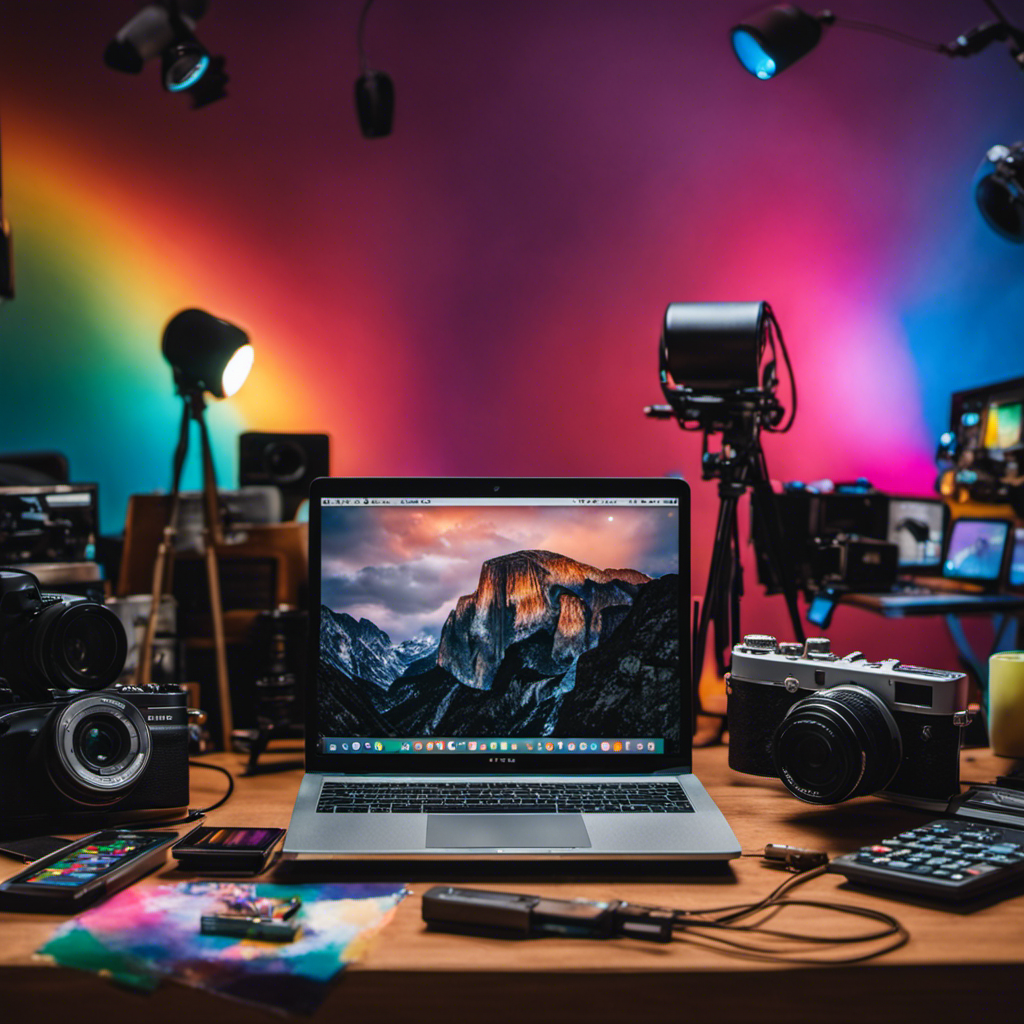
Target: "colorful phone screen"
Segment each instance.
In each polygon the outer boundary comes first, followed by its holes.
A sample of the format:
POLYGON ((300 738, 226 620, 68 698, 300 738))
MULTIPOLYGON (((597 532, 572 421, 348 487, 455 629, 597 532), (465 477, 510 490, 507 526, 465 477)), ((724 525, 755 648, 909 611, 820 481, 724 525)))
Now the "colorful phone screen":
POLYGON ((114 831, 100 833, 24 880, 23 884, 76 888, 86 884, 167 841, 165 835, 148 836, 114 831))
POLYGON ((283 830, 276 828, 217 828, 204 826, 189 834, 179 846, 191 850, 267 850, 283 834, 283 830))

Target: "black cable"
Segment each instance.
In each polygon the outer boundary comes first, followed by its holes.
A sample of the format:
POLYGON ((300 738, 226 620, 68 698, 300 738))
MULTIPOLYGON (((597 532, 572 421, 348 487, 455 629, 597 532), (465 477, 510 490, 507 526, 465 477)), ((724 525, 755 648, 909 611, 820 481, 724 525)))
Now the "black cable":
POLYGON ((776 350, 776 338, 778 343, 778 351, 781 352, 788 376, 790 385, 791 403, 788 420, 782 425, 774 427, 765 427, 771 432, 784 433, 790 430, 794 422, 797 410, 797 387, 788 351, 781 328, 771 306, 766 301, 767 326, 768 338, 774 354, 776 350))
POLYGON ((897 919, 881 911, 853 905, 815 900, 783 898, 792 889, 824 873, 827 868, 823 865, 787 878, 761 901, 751 904, 738 904, 699 910, 674 910, 673 930, 685 934, 687 941, 699 946, 744 959, 812 966, 860 963, 901 947, 909 941, 910 933, 897 919), (794 906, 809 907, 864 918, 882 924, 883 928, 848 936, 824 936, 764 928, 765 924, 780 911, 794 906), (893 940, 882 948, 849 956, 817 956, 795 955, 809 949, 884 941, 893 940), (789 948, 775 948, 718 934, 725 931, 739 932, 790 944, 789 948), (747 924, 737 923, 763 912, 767 915, 760 920, 747 924))
POLYGON ((370 68, 368 56, 366 52, 364 43, 365 25, 369 10, 374 0, 365 0, 359 15, 357 33, 357 44, 361 70, 364 75, 369 72, 370 68))
POLYGON ((214 803, 204 808, 197 809, 198 814, 205 814, 222 806, 230 797, 233 793, 234 787, 234 778, 230 771, 218 765, 191 760, 189 760, 189 766, 220 772, 228 779, 228 788, 224 795, 214 803))
POLYGON ((120 829, 129 828, 160 828, 192 823, 201 819, 209 812, 222 806, 232 795, 234 788, 234 778, 230 771, 220 766, 197 761, 189 760, 190 767, 203 768, 220 772, 228 778, 228 788, 222 797, 212 804, 204 808, 189 809, 186 815, 177 819, 152 821, 147 819, 125 822, 119 822, 115 827, 120 829))
POLYGON ((866 22, 836 16, 833 23, 837 25, 857 30, 880 35, 916 47, 945 55, 949 53, 949 47, 945 44, 928 41, 896 30, 866 22))
POLYGON ((1009 25, 1008 20, 996 4, 991 0, 982 0, 985 4, 995 15, 1001 23, 1009 25))

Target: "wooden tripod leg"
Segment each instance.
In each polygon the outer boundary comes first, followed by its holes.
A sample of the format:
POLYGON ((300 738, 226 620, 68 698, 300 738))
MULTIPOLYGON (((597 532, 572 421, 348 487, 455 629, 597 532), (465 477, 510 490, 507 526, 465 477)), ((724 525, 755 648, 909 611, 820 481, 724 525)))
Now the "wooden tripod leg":
POLYGON ((171 525, 164 529, 163 537, 157 551, 154 566, 150 610, 142 644, 139 651, 134 680, 135 685, 145 685, 151 683, 152 650, 163 592, 165 572, 170 558, 173 557, 175 530, 171 525))
POLYGON ((233 728, 233 720, 227 663, 226 644, 216 551, 209 535, 209 531, 204 531, 204 552, 213 631, 219 704, 221 720, 223 750, 231 751, 231 739, 233 728))

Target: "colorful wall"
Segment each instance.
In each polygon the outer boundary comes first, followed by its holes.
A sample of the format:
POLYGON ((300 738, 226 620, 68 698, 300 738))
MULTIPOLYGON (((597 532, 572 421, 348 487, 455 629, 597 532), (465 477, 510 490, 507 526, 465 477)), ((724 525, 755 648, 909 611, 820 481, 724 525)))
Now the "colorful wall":
MULTIPOLYGON (((932 454, 954 389, 1023 373, 1024 251, 992 235, 973 208, 970 180, 988 145, 1022 138, 1020 73, 1000 48, 961 62, 835 27, 814 53, 776 80, 762 84, 741 71, 728 47, 728 27, 754 5, 747 2, 377 1, 369 16, 368 51, 397 83, 394 136, 368 142, 359 135, 352 104, 358 2, 213 0, 198 35, 228 60, 230 98, 199 111, 159 89, 155 67, 135 79, 104 68, 102 49, 137 4, 42 0, 5 6, 0 52, 5 209, 15 232, 18 299, 0 310, 0 450, 53 447, 67 451, 76 477, 100 481, 104 530, 118 530, 129 493, 166 487, 178 411, 158 337, 174 311, 194 304, 246 326, 258 351, 253 375, 236 398, 210 409, 222 482, 234 481, 236 434, 244 428, 329 431, 335 474, 683 474, 694 483, 694 580, 704 580, 717 500, 714 484, 699 481, 699 438, 642 417, 641 406, 657 400, 656 337, 669 300, 770 299, 783 325, 801 386, 796 428, 765 446, 777 479, 867 476, 880 487, 925 493, 933 486, 932 454)), ((948 666, 954 653, 940 622, 886 623, 843 610, 832 628, 838 644, 948 666)), ((988 17, 981 2, 845 0, 840 13, 942 42, 988 17)), ((787 633, 780 603, 751 595, 747 624, 787 633)))

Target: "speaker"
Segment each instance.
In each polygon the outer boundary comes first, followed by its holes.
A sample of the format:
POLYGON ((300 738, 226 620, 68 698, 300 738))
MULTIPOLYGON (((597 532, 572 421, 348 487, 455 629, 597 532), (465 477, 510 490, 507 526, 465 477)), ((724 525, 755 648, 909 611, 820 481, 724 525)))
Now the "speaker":
POLYGON ((243 487, 251 485, 272 485, 278 487, 282 495, 284 520, 293 519, 300 505, 308 496, 310 483, 316 478, 329 475, 329 436, 324 434, 274 433, 249 432, 239 435, 239 485, 243 487))

